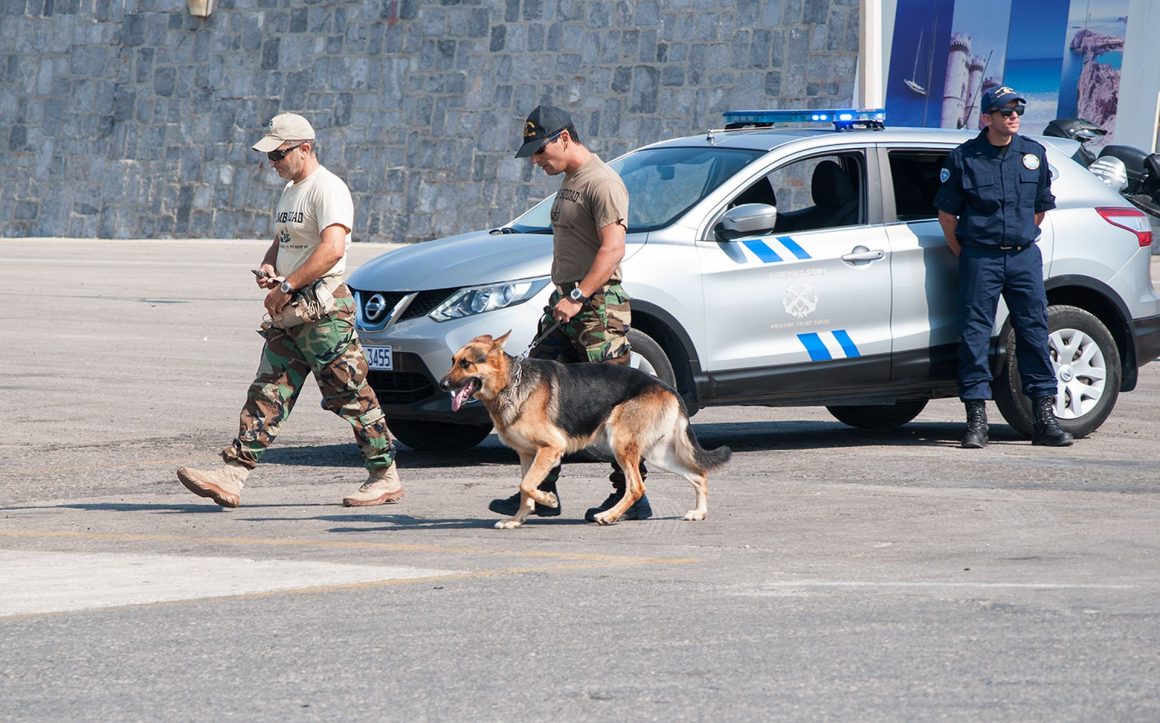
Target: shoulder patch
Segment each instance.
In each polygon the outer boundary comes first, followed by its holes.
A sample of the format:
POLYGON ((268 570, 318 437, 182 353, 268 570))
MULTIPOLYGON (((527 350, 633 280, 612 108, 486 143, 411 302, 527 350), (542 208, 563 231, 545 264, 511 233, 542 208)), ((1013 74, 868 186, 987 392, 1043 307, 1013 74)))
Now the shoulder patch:
POLYGON ((1023 165, 1030 170, 1037 170, 1040 166, 1040 160, 1038 156, 1032 153, 1025 153, 1022 159, 1023 165))
POLYGON ((949 180, 951 175, 950 170, 944 167, 940 172, 940 182, 945 183, 949 180))

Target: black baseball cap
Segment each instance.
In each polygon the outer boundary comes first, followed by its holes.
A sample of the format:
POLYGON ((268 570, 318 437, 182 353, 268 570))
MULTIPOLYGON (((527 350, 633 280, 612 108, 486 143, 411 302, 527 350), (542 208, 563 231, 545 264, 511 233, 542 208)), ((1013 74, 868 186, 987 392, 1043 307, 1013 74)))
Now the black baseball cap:
POLYGON ((555 106, 543 105, 535 108, 528 116, 523 129, 523 143, 514 158, 524 158, 532 155, 544 141, 565 128, 572 125, 572 119, 567 112, 555 106))
POLYGON ((1012 101, 1016 101, 1025 104, 1026 100, 1022 97, 1013 89, 1007 86, 999 86, 990 89, 985 92, 981 102, 982 112, 987 113, 1003 108, 1012 101))

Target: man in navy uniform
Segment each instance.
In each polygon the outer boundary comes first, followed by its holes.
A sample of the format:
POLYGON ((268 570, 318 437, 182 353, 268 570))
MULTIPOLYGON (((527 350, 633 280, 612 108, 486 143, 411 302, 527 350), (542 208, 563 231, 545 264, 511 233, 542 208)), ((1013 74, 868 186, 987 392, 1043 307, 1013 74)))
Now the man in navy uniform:
POLYGON ((1061 429, 1053 411, 1057 382, 1049 351, 1046 296, 1042 273, 1043 259, 1036 242, 1045 212, 1055 207, 1044 146, 1018 134, 1026 101, 1008 86, 990 88, 982 97, 984 130, 952 151, 941 170, 941 185, 934 202, 948 246, 958 258, 959 277, 957 322, 960 335, 958 376, 959 394, 966 407, 967 429, 961 445, 965 448, 982 448, 989 440, 985 401, 991 398, 991 376, 988 352, 999 296, 1006 300, 1016 338, 1016 355, 1024 394, 1031 398, 1034 415, 1033 444, 1063 447, 1072 444, 1073 436, 1061 429))

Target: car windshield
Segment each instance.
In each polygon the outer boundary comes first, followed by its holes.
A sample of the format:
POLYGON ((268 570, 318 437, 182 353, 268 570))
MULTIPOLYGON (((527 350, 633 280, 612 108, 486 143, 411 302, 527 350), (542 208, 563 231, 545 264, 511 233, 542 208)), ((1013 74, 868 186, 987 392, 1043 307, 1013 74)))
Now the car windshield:
MULTIPOLYGON (((641 150, 622 157, 608 164, 623 178, 630 197, 628 232, 646 232, 667 226, 748 164, 763 155, 761 150, 718 148, 666 147, 641 150)), ((555 197, 554 193, 509 224, 510 231, 528 233, 550 233, 550 212, 555 197)))

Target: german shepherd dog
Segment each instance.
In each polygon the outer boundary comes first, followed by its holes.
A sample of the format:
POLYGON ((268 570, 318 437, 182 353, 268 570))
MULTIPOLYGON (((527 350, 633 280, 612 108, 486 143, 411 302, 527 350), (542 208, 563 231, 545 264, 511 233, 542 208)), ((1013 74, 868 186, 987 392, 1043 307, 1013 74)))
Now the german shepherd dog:
POLYGON ((684 403, 672 388, 653 376, 627 366, 588 363, 564 364, 553 361, 515 358, 502 351, 511 331, 496 339, 487 334, 475 338, 454 353, 451 368, 439 385, 451 394, 452 411, 456 411, 473 395, 486 406, 500 440, 519 454, 521 470, 519 513, 496 524, 499 529, 520 527, 537 504, 558 507, 557 495, 536 488, 567 453, 593 448, 614 456, 626 477, 626 492, 619 503, 595 517, 602 526, 616 522, 645 492, 638 465, 642 458, 657 468, 684 476, 695 488, 696 506, 683 516, 685 520, 703 520, 707 514, 707 473, 724 465, 731 458, 731 450, 724 446, 708 452, 699 445, 690 425, 684 403))

